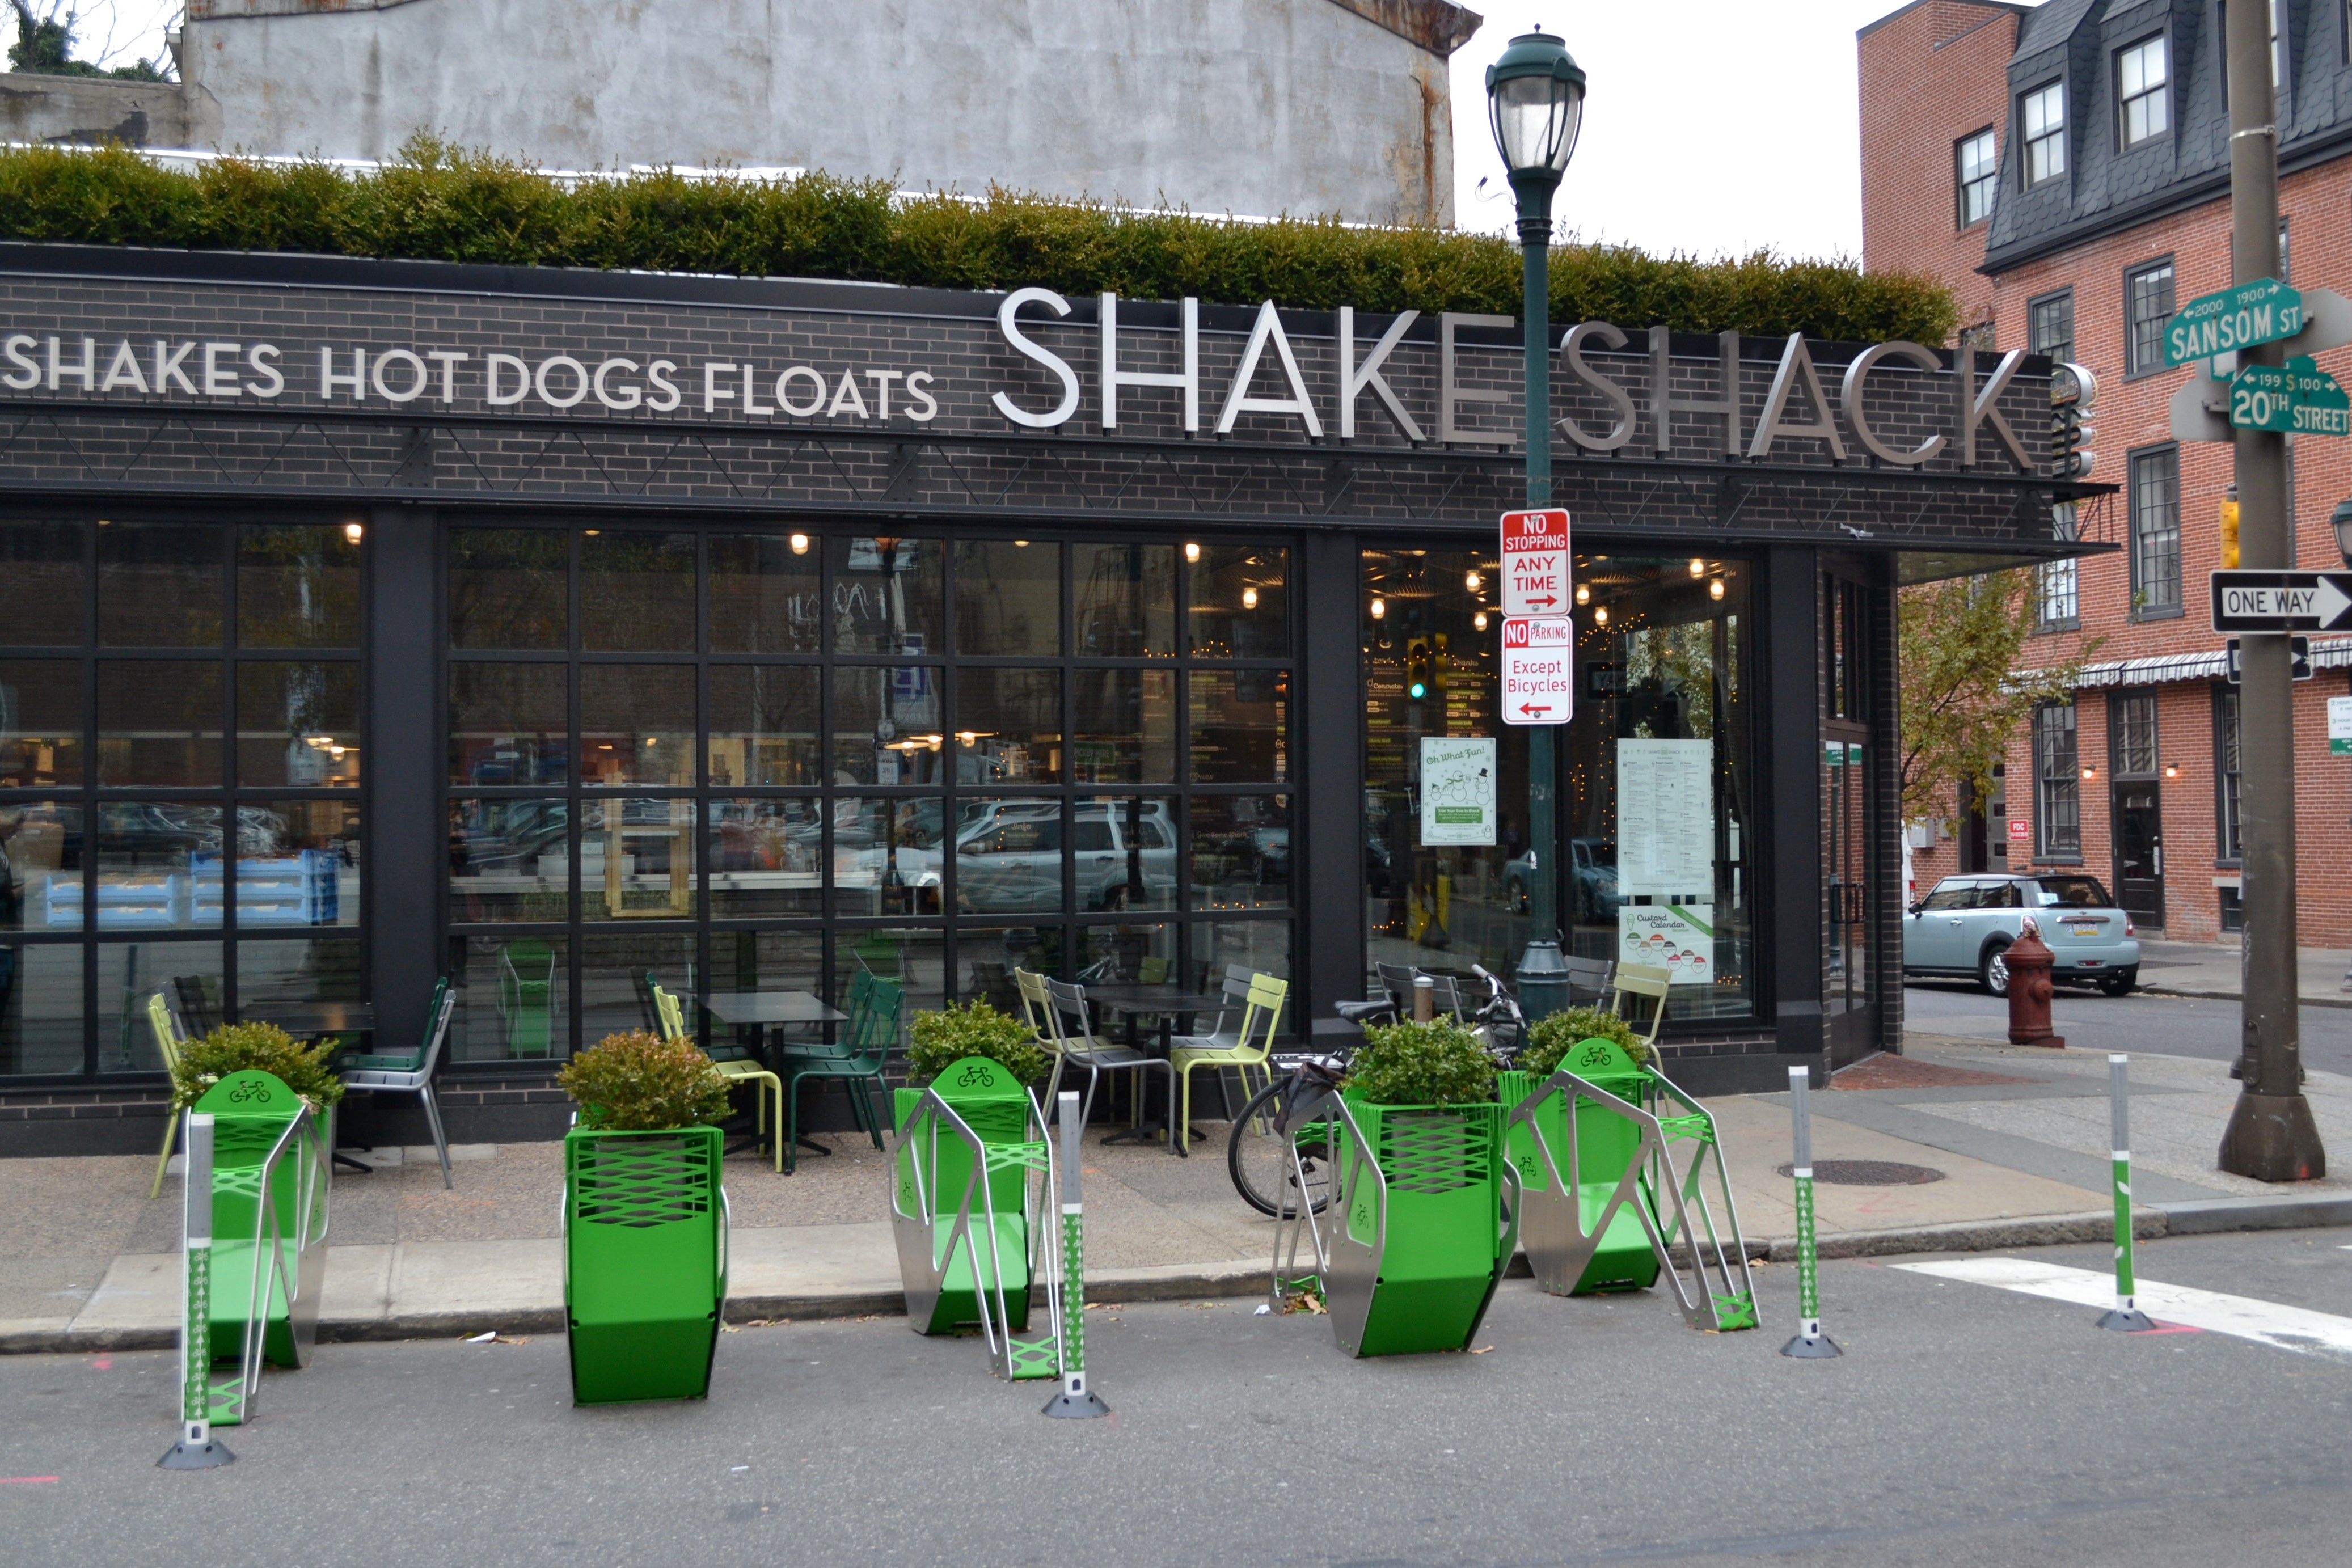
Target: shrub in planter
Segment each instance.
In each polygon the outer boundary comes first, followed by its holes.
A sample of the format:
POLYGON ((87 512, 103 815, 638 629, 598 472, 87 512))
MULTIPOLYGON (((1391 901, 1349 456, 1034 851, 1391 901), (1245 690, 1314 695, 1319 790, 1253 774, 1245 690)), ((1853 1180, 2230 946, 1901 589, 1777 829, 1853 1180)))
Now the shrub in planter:
POLYGON ((946 1067, 967 1057, 983 1057, 1003 1064, 1017 1082, 1029 1085, 1043 1082, 1051 1071, 1052 1059, 1025 1022, 1003 1012, 977 997, 965 1005, 916 1012, 909 1026, 909 1082, 919 1087, 931 1083, 946 1067))
POLYGON ((567 1063, 557 1074, 557 1082, 580 1106, 580 1124, 595 1131, 656 1131, 718 1124, 730 1115, 730 1083, 703 1051, 688 1040, 668 1040, 643 1030, 613 1033, 567 1063))
POLYGON ((317 1113, 340 1103, 346 1088, 332 1068, 334 1051, 331 1040, 306 1048, 274 1023, 248 1022, 224 1025, 181 1047, 178 1064, 173 1073, 173 1109, 175 1114, 196 1103, 206 1091, 233 1072, 249 1070, 264 1071, 282 1082, 317 1113))
POLYGON ((1345 1086, 1367 1102, 1393 1105, 1445 1105, 1491 1102, 1494 1096, 1496 1064, 1482 1040, 1469 1029, 1450 1019, 1421 1022, 1410 1021, 1366 1030, 1366 1043, 1353 1057, 1345 1086))
POLYGON ((726 1290, 728 1242, 719 1121, 728 1115, 728 1082, 694 1044, 630 1030, 607 1037, 562 1069, 557 1081, 581 1105, 579 1122, 565 1136, 564 1283, 574 1402, 587 1404, 706 1396, 726 1290))
POLYGON ((1550 1015, 1531 1027, 1515 1065, 1538 1082, 1555 1073, 1574 1046, 1588 1039, 1600 1038, 1617 1045, 1638 1064, 1649 1065, 1653 1052, 1624 1019, 1601 1008, 1573 1008, 1550 1015))

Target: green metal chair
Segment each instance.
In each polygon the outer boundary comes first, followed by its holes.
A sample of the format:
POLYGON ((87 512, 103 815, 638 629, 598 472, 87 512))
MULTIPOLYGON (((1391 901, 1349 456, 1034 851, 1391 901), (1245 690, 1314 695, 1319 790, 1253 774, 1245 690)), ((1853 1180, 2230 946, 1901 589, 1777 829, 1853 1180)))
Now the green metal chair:
POLYGON ((898 1041, 905 995, 900 983, 861 973, 852 982, 848 1019, 842 1040, 835 1045, 795 1048, 785 1052, 781 1065, 785 1077, 786 1130, 782 1144, 785 1171, 795 1169, 798 1141, 797 1121, 799 1087, 805 1078, 844 1080, 857 1124, 869 1134, 877 1151, 886 1148, 872 1092, 887 1088, 882 1073, 889 1053, 898 1041))
POLYGON ((555 956, 552 946, 542 939, 527 937, 507 943, 500 953, 498 976, 498 1005, 505 1030, 509 1058, 546 1057, 551 1053, 555 956))
POLYGON ((345 1053, 335 1063, 348 1088, 358 1092, 416 1093, 425 1112, 444 1176, 445 1190, 454 1187, 448 1145, 432 1084, 457 1000, 446 976, 437 980, 425 1017, 425 1028, 418 1045, 410 1051, 396 1053, 345 1053))
MULTIPOLYGON (((179 1048, 188 1042, 161 990, 150 995, 147 1006, 148 1019, 166 1072, 176 1074, 179 1060, 179 1048)), ((152 1200, 159 1196, 179 1126, 178 1114, 168 1113, 150 1196, 152 1200)))

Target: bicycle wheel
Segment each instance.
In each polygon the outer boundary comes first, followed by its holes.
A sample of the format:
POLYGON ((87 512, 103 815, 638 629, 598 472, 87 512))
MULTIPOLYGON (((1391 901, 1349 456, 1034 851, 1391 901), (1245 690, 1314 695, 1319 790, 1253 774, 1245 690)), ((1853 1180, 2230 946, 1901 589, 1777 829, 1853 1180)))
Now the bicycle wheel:
MULTIPOLYGON (((1290 1086, 1286 1080, 1277 1080, 1254 1095, 1231 1125, 1228 1148, 1228 1168, 1235 1189, 1258 1213, 1286 1219, 1297 1212, 1301 1193, 1298 1171, 1292 1168, 1289 1140, 1276 1130, 1290 1086)), ((1313 1124, 1299 1139, 1299 1164, 1305 1174, 1305 1195, 1312 1213, 1321 1214, 1329 1201, 1330 1159, 1326 1137, 1313 1124)))

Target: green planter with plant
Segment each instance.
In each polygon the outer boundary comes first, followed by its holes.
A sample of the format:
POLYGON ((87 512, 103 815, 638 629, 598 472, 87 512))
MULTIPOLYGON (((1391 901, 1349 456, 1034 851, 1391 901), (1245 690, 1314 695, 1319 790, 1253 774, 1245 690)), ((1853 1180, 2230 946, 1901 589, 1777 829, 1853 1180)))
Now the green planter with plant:
POLYGON ((901 1134, 893 1156, 893 1208, 910 1317, 919 1333, 943 1333, 980 1321, 975 1281, 995 1289, 1000 1269, 1007 1318, 1014 1329, 1026 1327, 1030 1250, 1029 1166, 1009 1155, 1034 1143, 1032 1086, 1048 1076, 1052 1059, 1026 1024, 976 998, 961 1006, 917 1012, 909 1024, 909 1085, 894 1089, 894 1127, 901 1134), (984 1195, 973 1182, 971 1147, 937 1115, 918 1117, 927 1091, 934 1091, 992 1155, 984 1195), (970 1197, 968 1233, 979 1242, 969 1249, 956 1242, 952 1226, 970 1197), (994 1246, 988 1244, 988 1215, 995 1216, 994 1246))
POLYGON ((1643 1218, 1658 1222, 1656 1197, 1646 1182, 1612 1216, 1589 1260, 1570 1281, 1543 1261, 1557 1220, 1545 1207, 1552 1198, 1552 1166, 1576 1191, 1578 1229, 1589 1236, 1640 1152, 1641 1128, 1589 1096, 1566 1091, 1544 1093, 1545 1084, 1561 1070, 1631 1105, 1648 1105, 1651 1050, 1621 1016, 1585 1007, 1551 1015, 1532 1027, 1518 1059, 1519 1070, 1505 1075, 1504 1103, 1521 1113, 1510 1123, 1507 1137, 1508 1153, 1529 1200, 1530 1218, 1525 1231, 1531 1265, 1547 1289, 1580 1294, 1648 1288, 1656 1282, 1660 1266, 1643 1218), (1537 1130, 1551 1154, 1549 1166, 1537 1151, 1537 1130), (1568 1133, 1573 1101, 1573 1170, 1568 1133))
POLYGON ((1339 1343, 1353 1354, 1367 1356, 1468 1348, 1516 1244, 1514 1229, 1503 1222, 1504 1186, 1514 1176, 1502 1155, 1503 1107, 1496 1099, 1496 1065, 1479 1037, 1452 1019, 1371 1028, 1354 1059, 1333 1117, 1334 1190, 1325 1216, 1326 1300, 1339 1343))
POLYGON ((565 1142, 564 1288, 574 1403, 591 1404, 706 1396, 726 1293, 729 1234, 719 1124, 729 1113, 729 1082, 693 1043, 635 1030, 608 1036, 562 1067, 557 1081, 580 1106, 565 1142))

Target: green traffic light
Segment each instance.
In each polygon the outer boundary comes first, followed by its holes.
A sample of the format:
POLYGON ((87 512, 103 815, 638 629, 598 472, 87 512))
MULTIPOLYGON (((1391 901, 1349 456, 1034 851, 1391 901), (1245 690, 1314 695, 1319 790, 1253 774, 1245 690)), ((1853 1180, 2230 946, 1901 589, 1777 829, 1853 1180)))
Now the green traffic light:
POLYGON ((1416 681, 1410 685, 1410 695, 1416 700, 1423 698, 1426 695, 1426 687, 1423 683, 1416 681))

